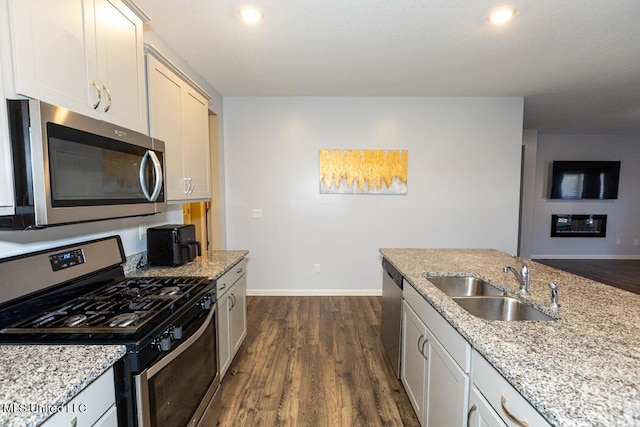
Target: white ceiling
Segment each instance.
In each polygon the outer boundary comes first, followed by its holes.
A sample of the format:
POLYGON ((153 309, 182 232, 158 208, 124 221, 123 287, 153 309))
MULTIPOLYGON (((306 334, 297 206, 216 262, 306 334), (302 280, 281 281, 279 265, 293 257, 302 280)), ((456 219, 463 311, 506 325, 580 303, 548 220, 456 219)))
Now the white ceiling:
POLYGON ((502 28, 492 25, 486 19, 489 9, 505 3, 488 0, 255 0, 250 2, 264 10, 264 21, 257 26, 247 26, 239 21, 235 12, 244 2, 237 0, 134 0, 152 18, 148 25, 224 96, 525 96, 525 128, 548 132, 603 133, 640 133, 640 0, 515 0, 509 3, 519 9, 513 21, 502 28))

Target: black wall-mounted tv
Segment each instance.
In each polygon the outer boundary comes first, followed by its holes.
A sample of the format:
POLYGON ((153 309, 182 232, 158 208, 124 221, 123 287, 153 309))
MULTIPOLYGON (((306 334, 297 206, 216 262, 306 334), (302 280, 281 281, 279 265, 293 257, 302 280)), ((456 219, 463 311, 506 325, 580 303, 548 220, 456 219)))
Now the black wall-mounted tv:
POLYGON ((620 167, 621 161, 554 161, 553 165, 551 190, 550 199, 567 199, 571 200, 590 199, 617 199, 618 195, 618 191, 620 167))

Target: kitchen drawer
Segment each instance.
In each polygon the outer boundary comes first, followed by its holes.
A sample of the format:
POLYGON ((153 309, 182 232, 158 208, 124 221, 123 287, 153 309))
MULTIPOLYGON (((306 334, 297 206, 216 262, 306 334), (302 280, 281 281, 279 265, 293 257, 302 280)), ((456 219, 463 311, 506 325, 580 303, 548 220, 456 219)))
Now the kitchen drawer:
POLYGON ((83 426, 91 426, 99 420, 104 423, 97 425, 108 426, 113 426, 118 424, 111 424, 100 418, 115 405, 114 375, 112 367, 104 373, 69 402, 61 407, 61 412, 57 413, 45 421, 42 427, 83 426), (74 417, 77 421, 74 423, 74 417))
POLYGON ((246 272, 246 261, 247 260, 243 259, 233 266, 224 274, 216 280, 218 297, 219 298, 246 272))
POLYGON ((114 404, 92 427, 117 427, 118 425, 117 413, 117 409, 114 404))
POLYGON ((470 371, 471 359, 471 348, 469 344, 425 299, 414 287, 405 280, 403 286, 403 297, 423 321, 433 334, 466 374, 470 371))
POLYGON ((472 357, 472 381, 485 398, 507 425, 508 426, 520 426, 524 425, 533 426, 551 426, 530 403, 526 401, 519 392, 506 381, 499 372, 494 369, 481 355, 474 351, 472 357), (516 420, 520 420, 519 424, 516 420))

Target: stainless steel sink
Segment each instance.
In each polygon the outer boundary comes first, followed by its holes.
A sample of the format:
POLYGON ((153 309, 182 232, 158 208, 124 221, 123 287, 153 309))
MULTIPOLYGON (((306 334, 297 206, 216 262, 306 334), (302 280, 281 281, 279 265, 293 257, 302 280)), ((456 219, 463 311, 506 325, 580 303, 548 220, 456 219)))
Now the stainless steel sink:
POLYGON ((428 277, 427 279, 447 295, 452 297, 461 296, 501 296, 505 294, 502 291, 494 287, 481 279, 469 276, 454 276, 450 277, 428 277))
POLYGON ((507 296, 477 296, 475 297, 452 297, 453 300, 472 315, 488 320, 517 321, 529 320, 530 321, 552 321, 556 319, 514 298, 507 296))

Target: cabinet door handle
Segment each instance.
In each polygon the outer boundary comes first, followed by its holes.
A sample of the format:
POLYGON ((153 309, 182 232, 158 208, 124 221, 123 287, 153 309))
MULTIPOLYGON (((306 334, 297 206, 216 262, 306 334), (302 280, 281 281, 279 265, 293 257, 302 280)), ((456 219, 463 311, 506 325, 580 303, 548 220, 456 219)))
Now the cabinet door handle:
POLYGON ((92 79, 91 84, 96 90, 97 97, 97 101, 93 104, 93 108, 94 110, 97 109, 101 102, 101 90, 99 86, 95 80, 93 80, 92 79))
POLYGON ((183 178, 183 191, 185 194, 189 194, 190 185, 189 180, 190 179, 186 178, 187 177, 183 178))
POLYGON ((469 408, 467 422, 467 427, 471 427, 471 415, 477 408, 475 404, 474 403, 470 409, 469 408))
POLYGON ((417 343, 419 353, 424 356, 422 352, 422 344, 421 342, 424 337, 425 339, 425 336, 423 335, 421 335, 418 340, 418 345, 417 343))
POLYGON ((236 274, 241 274, 243 272, 243 268, 238 268, 240 269, 236 270, 236 274))
POLYGON ((107 94, 108 105, 104 108, 103 112, 105 113, 108 112, 111 106, 112 100, 111 94, 109 90, 106 85, 103 85, 103 88, 107 94))
POLYGON ((426 360, 428 360, 427 349, 425 348, 428 343, 428 339, 426 337, 425 339, 422 346, 421 353, 425 359, 426 360))
POLYGON ((221 291, 225 289, 227 285, 226 286, 226 282, 223 282, 221 287, 218 289, 221 291))
POLYGON ((501 397, 501 405, 502 409, 509 419, 515 423, 519 426, 524 427, 528 427, 529 425, 526 421, 522 421, 517 418, 510 412, 506 406, 507 400, 506 398, 503 394, 501 397))

